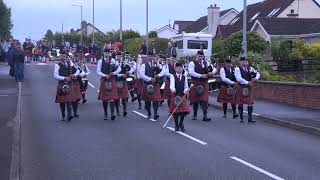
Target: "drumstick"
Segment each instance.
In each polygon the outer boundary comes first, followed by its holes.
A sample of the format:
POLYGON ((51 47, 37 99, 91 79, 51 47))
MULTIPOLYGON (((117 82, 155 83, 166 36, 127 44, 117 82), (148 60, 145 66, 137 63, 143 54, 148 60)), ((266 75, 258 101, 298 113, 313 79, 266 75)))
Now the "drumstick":
MULTIPOLYGON (((163 126, 162 128, 165 128, 168 123, 172 117, 174 113, 175 113, 179 106, 182 102, 186 96, 188 94, 185 94, 180 101, 174 110, 171 114, 166 122, 163 126)), ((194 87, 193 83, 192 85, 191 83, 189 90, 193 87, 194 87)), ((175 102, 170 102, 173 103, 175 102)))

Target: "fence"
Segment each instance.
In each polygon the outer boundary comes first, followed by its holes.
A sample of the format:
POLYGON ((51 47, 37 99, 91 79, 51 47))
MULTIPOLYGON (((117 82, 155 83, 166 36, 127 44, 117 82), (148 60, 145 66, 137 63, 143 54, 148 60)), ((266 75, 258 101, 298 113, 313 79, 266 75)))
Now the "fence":
POLYGON ((299 72, 307 71, 311 71, 317 68, 320 69, 320 59, 299 59, 295 60, 268 60, 266 61, 270 66, 273 70, 280 72, 294 72, 301 71, 299 72))

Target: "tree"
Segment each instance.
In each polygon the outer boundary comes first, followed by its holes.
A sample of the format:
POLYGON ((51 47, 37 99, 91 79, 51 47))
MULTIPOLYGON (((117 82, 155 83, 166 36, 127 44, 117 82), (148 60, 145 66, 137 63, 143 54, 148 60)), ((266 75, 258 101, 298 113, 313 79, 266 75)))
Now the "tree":
POLYGON ((0 39, 6 39, 11 38, 11 30, 13 26, 11 18, 11 9, 6 6, 3 1, 4 0, 0 0, 0 39))
POLYGON ((150 31, 149 34, 149 38, 157 38, 158 36, 156 31, 150 31))
POLYGON ((53 32, 49 29, 48 31, 47 29, 46 35, 45 33, 44 40, 45 40, 49 42, 52 42, 54 40, 54 36, 53 32))
MULTIPOLYGON (((242 32, 237 32, 239 33, 236 33, 227 38, 225 42, 225 50, 228 56, 235 57, 239 57, 240 53, 241 55, 242 47, 242 40, 243 42, 242 32)), ((263 54, 265 51, 267 46, 267 42, 258 35, 257 33, 253 32, 248 32, 247 35, 247 45, 248 51, 250 51, 256 53, 263 54)))

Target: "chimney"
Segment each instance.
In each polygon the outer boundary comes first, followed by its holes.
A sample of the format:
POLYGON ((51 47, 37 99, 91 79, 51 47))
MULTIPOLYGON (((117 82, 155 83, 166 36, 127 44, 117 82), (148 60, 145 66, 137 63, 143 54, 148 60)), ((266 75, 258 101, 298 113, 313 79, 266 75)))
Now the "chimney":
POLYGON ((86 21, 82 21, 81 24, 81 31, 85 34, 86 33, 87 23, 86 21))
POLYGON ((208 6, 208 15, 207 19, 208 29, 207 33, 210 34, 211 34, 215 37, 219 23, 220 19, 220 7, 217 7, 216 3, 213 7, 211 4, 209 8, 208 6))

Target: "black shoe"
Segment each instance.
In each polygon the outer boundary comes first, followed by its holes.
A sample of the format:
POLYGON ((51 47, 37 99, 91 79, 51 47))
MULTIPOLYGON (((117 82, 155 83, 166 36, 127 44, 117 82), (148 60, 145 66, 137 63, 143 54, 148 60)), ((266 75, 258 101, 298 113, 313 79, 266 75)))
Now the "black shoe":
POLYGON ((141 110, 142 108, 143 107, 139 106, 138 109, 141 110))
POLYGON ((73 118, 73 116, 69 116, 68 119, 69 123, 73 118))
POLYGON ((61 121, 65 121, 65 117, 62 117, 61 121))
POLYGON ((148 113, 148 118, 152 117, 151 116, 151 113, 148 113))
POLYGON ((237 114, 235 115, 233 115, 233 119, 235 119, 239 117, 239 115, 237 114))
POLYGON ((105 121, 109 119, 108 118, 106 115, 104 118, 105 121))
POLYGON ((191 119, 193 120, 197 120, 197 117, 195 116, 191 119))
POLYGON ((79 118, 80 117, 77 113, 76 115, 75 113, 74 118, 79 118))
POLYGON ((211 121, 211 118, 203 118, 203 121, 207 122, 211 121))
POLYGON ((182 132, 186 132, 185 128, 184 127, 180 127, 181 131, 182 132))
POLYGON ((127 112, 123 112, 123 116, 126 117, 127 116, 127 112))
POLYGON ((133 97, 131 100, 131 102, 135 102, 138 98, 137 97, 133 97))
POLYGON ((115 115, 111 116, 111 120, 114 121, 115 120, 115 116, 113 116, 115 115))
POLYGON ((159 115, 154 115, 154 119, 157 120, 159 117, 159 115))
POLYGON ((244 120, 241 120, 240 123, 244 123, 244 120))
POLYGON ((84 104, 88 101, 85 99, 83 99, 82 102, 84 104))
POLYGON ((225 114, 221 117, 226 118, 227 118, 226 114, 225 114))
POLYGON ((177 125, 175 128, 176 133, 178 130, 179 132, 179 127, 177 125))

